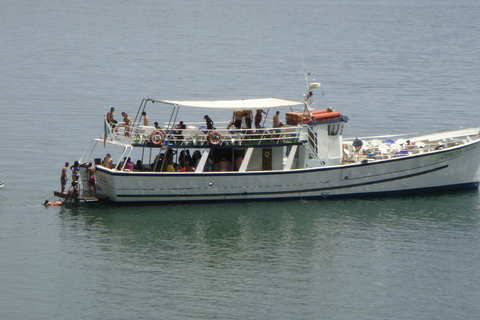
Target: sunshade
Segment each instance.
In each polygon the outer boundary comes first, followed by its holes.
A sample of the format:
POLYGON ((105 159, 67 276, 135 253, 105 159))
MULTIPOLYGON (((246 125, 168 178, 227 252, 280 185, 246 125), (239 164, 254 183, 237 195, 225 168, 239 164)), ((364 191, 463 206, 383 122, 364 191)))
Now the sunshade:
POLYGON ((174 105, 200 108, 204 108, 224 110, 254 110, 275 108, 302 105, 303 102, 292 100, 276 98, 264 98, 260 99, 252 99, 234 100, 212 101, 183 101, 161 100, 156 100, 156 102, 174 105))

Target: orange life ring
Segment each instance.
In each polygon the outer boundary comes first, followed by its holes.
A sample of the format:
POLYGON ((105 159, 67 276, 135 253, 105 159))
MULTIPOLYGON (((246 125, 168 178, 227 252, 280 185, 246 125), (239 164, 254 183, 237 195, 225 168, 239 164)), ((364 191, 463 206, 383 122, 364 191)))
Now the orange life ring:
POLYGON ((217 131, 211 131, 207 136, 207 141, 212 145, 217 145, 221 143, 222 139, 222 138, 221 134, 217 131))
POLYGON ((152 144, 159 145, 164 142, 165 134, 160 130, 155 130, 151 133, 150 137, 150 141, 152 144))

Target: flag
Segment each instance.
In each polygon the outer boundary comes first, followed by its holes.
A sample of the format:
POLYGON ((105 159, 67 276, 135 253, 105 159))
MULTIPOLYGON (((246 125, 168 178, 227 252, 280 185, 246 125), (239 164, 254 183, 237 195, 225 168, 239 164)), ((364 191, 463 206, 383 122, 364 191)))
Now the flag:
POLYGON ((106 141, 107 137, 110 133, 110 126, 107 121, 105 116, 104 121, 104 149, 106 146, 106 141))

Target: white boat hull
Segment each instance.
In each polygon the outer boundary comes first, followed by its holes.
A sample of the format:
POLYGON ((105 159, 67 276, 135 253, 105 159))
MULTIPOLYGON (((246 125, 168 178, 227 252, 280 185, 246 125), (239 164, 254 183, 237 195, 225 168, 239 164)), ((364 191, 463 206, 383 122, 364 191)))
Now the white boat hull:
POLYGON ((478 188, 480 177, 478 158, 480 160, 480 140, 460 146, 433 152, 366 163, 282 171, 225 172, 183 173, 149 172, 121 172, 98 167, 97 172, 97 191, 106 195, 112 202, 191 202, 231 201, 277 199, 348 197, 402 194, 478 188))

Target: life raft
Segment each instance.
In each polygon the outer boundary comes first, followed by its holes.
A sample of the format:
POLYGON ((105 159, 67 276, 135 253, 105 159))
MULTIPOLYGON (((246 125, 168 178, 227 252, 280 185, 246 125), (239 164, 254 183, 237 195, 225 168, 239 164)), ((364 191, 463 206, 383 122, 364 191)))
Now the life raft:
POLYGON ((207 136, 207 141, 208 141, 210 145, 218 145, 221 143, 222 139, 222 135, 217 131, 211 131, 207 136))
POLYGON ((154 130, 151 134, 149 139, 151 143, 155 145, 159 145, 163 143, 165 136, 165 134, 160 130, 154 130))

